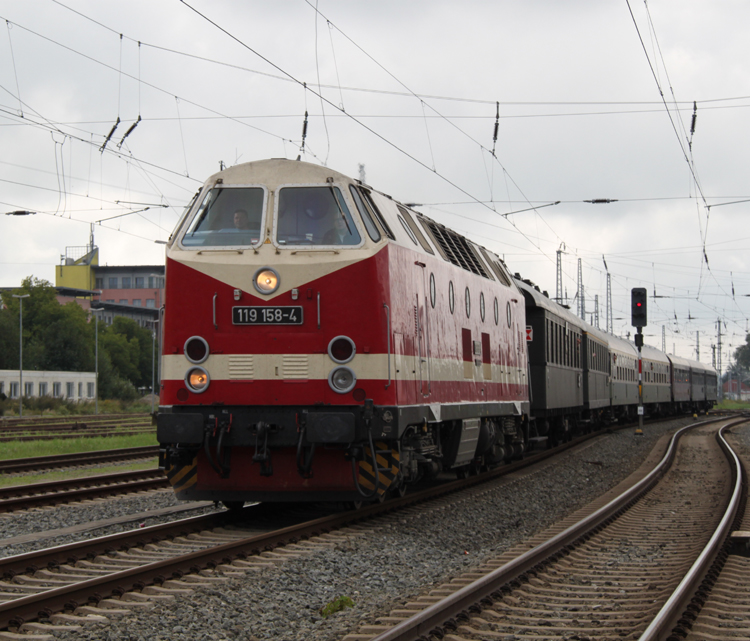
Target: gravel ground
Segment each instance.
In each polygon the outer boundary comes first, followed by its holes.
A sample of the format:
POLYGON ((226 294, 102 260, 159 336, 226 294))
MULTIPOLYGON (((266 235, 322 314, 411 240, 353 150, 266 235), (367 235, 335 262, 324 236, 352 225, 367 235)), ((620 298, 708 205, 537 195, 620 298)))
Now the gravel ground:
POLYGON ((123 523, 95 529, 73 535, 58 536, 27 543, 7 545, 3 543, 4 539, 91 523, 96 521, 110 519, 127 514, 135 515, 186 503, 176 500, 171 489, 156 491, 75 505, 66 505, 49 508, 44 508, 0 515, 0 558, 102 536, 132 529, 141 523, 151 525, 216 511, 212 506, 176 515, 138 518, 138 523, 123 523))
MULTIPOLYGON (((95 625, 78 632, 57 632, 59 639, 155 641, 179 638, 199 640, 294 640, 317 641, 338 639, 445 580, 473 567, 553 523, 607 491, 639 466, 661 435, 685 423, 685 419, 644 428, 644 435, 636 437, 631 429, 609 435, 577 453, 562 453, 554 467, 540 471, 522 482, 515 480, 499 489, 460 498, 450 505, 382 518, 377 527, 360 536, 347 537, 339 545, 236 578, 208 588, 199 588, 191 595, 155 604, 151 609, 132 613, 105 625, 95 625), (355 605, 326 618, 319 611, 338 596, 350 597, 355 605)), ((106 518, 102 516, 75 517, 76 508, 48 510, 50 522, 70 525, 69 518, 106 518), (55 517, 55 512, 66 510, 65 516, 55 517)), ((31 517, 21 517, 38 529, 40 512, 31 517)), ((750 430, 741 434, 750 449, 750 430)), ((92 506, 91 510, 107 510, 107 506, 92 506)), ((8 518, 0 523, 3 531, 8 525, 8 518)), ((122 511, 121 501, 112 504, 122 511)))

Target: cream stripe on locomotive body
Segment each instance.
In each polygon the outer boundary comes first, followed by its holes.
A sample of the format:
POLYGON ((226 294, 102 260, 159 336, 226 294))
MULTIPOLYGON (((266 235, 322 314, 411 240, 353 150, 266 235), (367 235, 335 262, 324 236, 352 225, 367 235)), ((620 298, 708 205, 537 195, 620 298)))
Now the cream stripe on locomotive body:
POLYGON ((241 164, 211 176, 186 212, 168 243, 162 355, 162 388, 158 428, 164 466, 173 470, 182 466, 197 467, 197 481, 178 493, 179 498, 223 500, 355 500, 374 497, 372 483, 357 470, 362 462, 374 474, 372 449, 399 464, 398 474, 379 473, 377 493, 443 469, 467 470, 472 465, 493 464, 521 453, 528 438, 528 394, 524 300, 497 256, 380 193, 327 168, 297 161, 271 160, 241 164))

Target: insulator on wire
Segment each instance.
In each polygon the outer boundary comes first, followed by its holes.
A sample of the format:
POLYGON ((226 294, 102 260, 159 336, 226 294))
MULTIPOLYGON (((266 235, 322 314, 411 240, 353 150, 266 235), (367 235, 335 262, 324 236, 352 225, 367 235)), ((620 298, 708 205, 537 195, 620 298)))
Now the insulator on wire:
POLYGON ((136 127, 142 119, 139 113, 138 118, 129 128, 123 136, 117 146, 119 150, 121 147, 125 140, 132 132, 136 127))
POLYGON ((100 152, 103 152, 118 126, 121 122, 119 116, 118 116, 116 121, 111 129, 104 142, 100 148, 100 152))
POLYGON ((695 131, 696 122, 697 118, 697 104, 694 100, 694 109, 692 117, 691 126, 691 131, 690 129, 691 136, 691 138, 695 131))
POLYGON ((305 113, 302 132, 302 140, 300 149, 300 153, 298 155, 297 160, 299 161, 301 160, 301 156, 304 152, 308 123, 308 112, 306 109, 305 113))
POLYGON ((496 118, 494 126, 493 140, 493 144, 492 155, 495 156, 496 143, 497 141, 499 126, 499 102, 496 102, 496 118))

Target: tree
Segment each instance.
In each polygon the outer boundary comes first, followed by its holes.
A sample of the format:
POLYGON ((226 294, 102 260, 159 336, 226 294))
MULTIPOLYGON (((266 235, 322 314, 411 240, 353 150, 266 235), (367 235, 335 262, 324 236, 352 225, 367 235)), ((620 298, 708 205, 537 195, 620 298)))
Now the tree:
POLYGON ((750 334, 747 334, 745 344, 740 346, 734 353, 735 362, 739 365, 746 370, 750 370, 750 334))

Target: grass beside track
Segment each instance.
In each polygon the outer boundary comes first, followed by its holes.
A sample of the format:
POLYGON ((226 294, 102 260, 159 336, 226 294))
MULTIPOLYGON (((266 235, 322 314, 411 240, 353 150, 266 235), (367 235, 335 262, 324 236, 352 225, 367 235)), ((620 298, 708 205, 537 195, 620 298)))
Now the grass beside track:
POLYGON ((66 470, 10 476, 0 475, 0 488, 37 483, 75 479, 99 475, 150 469, 156 469, 158 465, 158 459, 154 458, 148 461, 118 465, 114 464, 100 467, 66 470))
POLYGON ((124 436, 65 439, 58 439, 43 441, 12 441, 4 443, 0 449, 0 460, 7 460, 19 458, 27 458, 51 455, 80 453, 101 450, 106 450, 158 445, 155 432, 124 436))

